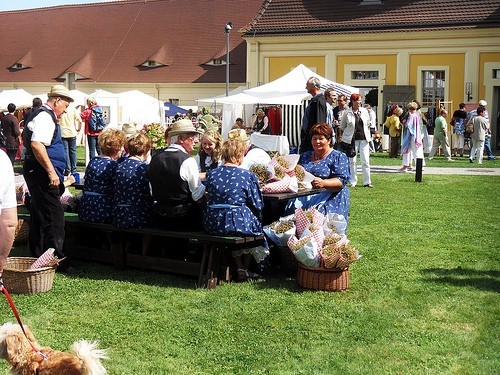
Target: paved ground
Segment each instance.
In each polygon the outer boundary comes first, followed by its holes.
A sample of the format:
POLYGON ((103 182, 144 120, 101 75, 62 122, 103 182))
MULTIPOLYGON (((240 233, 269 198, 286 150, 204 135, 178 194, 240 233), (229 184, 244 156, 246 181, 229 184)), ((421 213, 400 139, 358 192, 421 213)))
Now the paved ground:
MULTIPOLYGON (((470 168, 457 168, 435 167, 423 167, 423 175, 430 174, 444 174, 467 175, 480 175, 484 176, 488 175, 493 176, 500 176, 500 168, 486 168, 488 167, 479 168, 472 163, 470 168)), ((371 165, 371 173, 401 173, 397 171, 401 166, 375 166, 371 165)), ((23 182, 23 175, 19 175, 15 177, 16 184, 18 182, 23 182)), ((361 167, 358 163, 358 173, 361 173, 361 167)), ((413 171, 409 172, 406 174, 416 173, 413 171)))
MULTIPOLYGON (((436 167, 423 167, 423 175, 430 174, 447 174, 470 175, 491 175, 500 176, 500 168, 487 168, 485 167, 481 168, 475 167, 472 163, 470 168, 458 168, 436 167)), ((371 166, 371 173, 401 173, 397 171, 401 166, 371 166)), ((361 173, 361 168, 358 164, 358 172, 361 173)), ((407 173, 415 173, 414 171, 407 173)))

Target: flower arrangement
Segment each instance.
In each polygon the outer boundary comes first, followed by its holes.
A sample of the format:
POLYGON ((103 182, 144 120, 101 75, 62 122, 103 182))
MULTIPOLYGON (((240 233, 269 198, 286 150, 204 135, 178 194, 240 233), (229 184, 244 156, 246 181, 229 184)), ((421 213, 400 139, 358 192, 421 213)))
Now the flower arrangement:
POLYGON ((314 176, 308 172, 301 166, 297 165, 300 155, 275 155, 268 164, 254 164, 248 169, 256 175, 262 188, 262 192, 267 193, 296 192, 301 188, 311 188, 310 182, 313 180, 314 176))
POLYGON ((286 239, 288 247, 299 262, 306 266, 317 268, 323 267, 325 268, 346 269, 349 265, 357 260, 361 257, 356 249, 350 243, 345 234, 347 223, 345 219, 339 215, 334 214, 330 215, 324 215, 313 207, 307 210, 297 209, 292 217, 281 218, 277 221, 264 228, 264 232, 278 246, 283 246, 286 239), (283 231, 287 231, 287 236, 282 236, 283 231))
POLYGON ((143 126, 143 132, 151 139, 152 143, 152 150, 156 150, 165 148, 167 146, 164 134, 165 133, 165 129, 161 124, 157 123, 148 124, 143 126))

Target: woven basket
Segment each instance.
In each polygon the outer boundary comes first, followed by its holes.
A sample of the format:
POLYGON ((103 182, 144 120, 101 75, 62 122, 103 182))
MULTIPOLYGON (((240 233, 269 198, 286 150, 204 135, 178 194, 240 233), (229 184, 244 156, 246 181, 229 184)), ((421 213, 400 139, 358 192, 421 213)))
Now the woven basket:
POLYGON ((349 269, 323 268, 325 267, 314 268, 305 266, 299 262, 298 265, 297 278, 297 282, 302 288, 327 291, 343 291, 349 289, 350 278, 349 269))
POLYGON ((34 270, 28 270, 29 266, 38 258, 24 257, 8 257, 3 272, 3 277, 4 285, 10 293, 17 294, 34 294, 48 291, 52 288, 56 266, 50 267, 46 267, 34 270))
POLYGON ((14 240, 15 244, 22 244, 27 242, 28 240, 29 228, 29 223, 28 221, 23 219, 19 219, 17 227, 16 227, 14 240))

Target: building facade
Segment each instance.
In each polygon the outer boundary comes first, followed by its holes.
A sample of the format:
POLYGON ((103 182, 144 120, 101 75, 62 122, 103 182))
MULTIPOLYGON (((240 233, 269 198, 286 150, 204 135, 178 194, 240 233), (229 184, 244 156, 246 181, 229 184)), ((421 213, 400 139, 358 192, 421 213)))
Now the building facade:
POLYGON ((252 87, 276 79, 300 63, 328 79, 359 88, 363 94, 376 94, 378 122, 382 124, 385 120, 384 109, 389 102, 404 103, 415 98, 426 106, 437 102, 452 112, 463 102, 473 109, 481 99, 487 100, 493 134, 492 146, 498 150, 500 139, 498 130, 500 107, 500 1, 479 0, 474 2, 445 0, 427 1, 388 0, 380 1, 317 0, 310 2, 295 0, 266 0, 258 15, 243 31, 247 46, 247 80, 252 87))

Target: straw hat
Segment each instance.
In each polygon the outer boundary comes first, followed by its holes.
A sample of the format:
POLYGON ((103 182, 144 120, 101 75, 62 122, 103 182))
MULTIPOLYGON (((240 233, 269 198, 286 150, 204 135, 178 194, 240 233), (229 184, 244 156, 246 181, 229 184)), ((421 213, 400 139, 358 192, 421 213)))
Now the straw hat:
POLYGON ((191 120, 187 119, 182 119, 170 125, 172 126, 168 134, 169 136, 173 136, 181 134, 185 134, 194 133, 203 134, 203 131, 195 128, 191 120))
POLYGON ((71 96, 71 95, 68 89, 64 85, 58 84, 53 86, 52 85, 50 92, 46 95, 49 97, 61 97, 65 99, 70 102, 73 102, 74 100, 71 96))
POLYGON ((479 103, 480 106, 484 106, 485 108, 487 106, 487 102, 484 100, 480 100, 479 103))
POLYGON ((250 140, 245 130, 243 129, 234 129, 228 132, 228 139, 238 139, 244 141, 248 141, 250 140))

